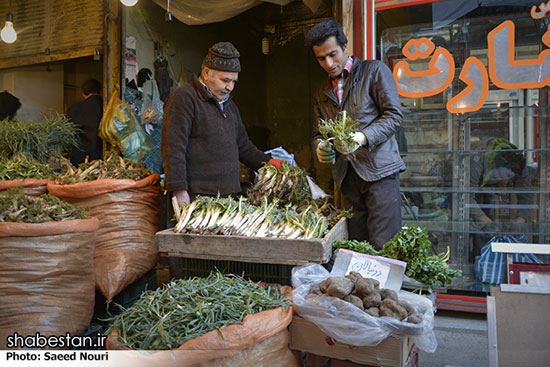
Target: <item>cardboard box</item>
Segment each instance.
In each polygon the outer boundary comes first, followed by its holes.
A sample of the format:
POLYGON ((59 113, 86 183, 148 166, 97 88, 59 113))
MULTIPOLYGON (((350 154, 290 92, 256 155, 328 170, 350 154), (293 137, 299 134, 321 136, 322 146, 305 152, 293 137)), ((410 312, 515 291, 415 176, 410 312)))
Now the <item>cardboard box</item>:
MULTIPOLYGON (((378 345, 373 347, 363 346, 358 347, 344 344, 336 341, 332 338, 324 333, 314 324, 304 319, 299 316, 295 315, 290 325, 290 348, 320 356, 332 358, 337 360, 348 361, 361 365, 391 367, 414 367, 418 365, 417 360, 417 349, 408 336, 391 336, 384 340, 378 345)), ((312 364, 314 367, 317 363, 312 360, 312 364)), ((343 367, 349 365, 341 364, 343 367)), ((334 361, 331 365, 335 366, 334 361)))

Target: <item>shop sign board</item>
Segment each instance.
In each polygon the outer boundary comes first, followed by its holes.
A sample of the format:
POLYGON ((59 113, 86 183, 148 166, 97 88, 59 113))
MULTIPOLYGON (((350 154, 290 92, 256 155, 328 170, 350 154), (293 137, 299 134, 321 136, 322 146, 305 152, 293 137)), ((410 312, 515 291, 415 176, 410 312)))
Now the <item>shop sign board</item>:
MULTIPOLYGON (((487 67, 475 55, 467 58, 458 77, 467 86, 446 103, 447 110, 452 113, 462 113, 478 111, 485 104, 489 91, 490 81, 497 87, 501 89, 535 89, 550 86, 550 24, 541 38, 542 43, 549 48, 543 49, 536 58, 526 59, 517 59, 515 51, 515 23, 510 20, 505 20, 488 33, 488 58, 487 67)), ((450 87, 455 75, 455 62, 451 53, 443 47, 436 47, 434 43, 426 37, 410 39, 401 50, 407 60, 413 61, 418 59, 429 61, 428 68, 424 70, 412 70, 408 61, 404 60, 398 62, 393 70, 399 94, 404 97, 417 98, 434 96, 444 92, 450 87)), ((533 19, 539 19, 548 15, 550 8, 550 1, 533 6, 530 13, 533 19)))

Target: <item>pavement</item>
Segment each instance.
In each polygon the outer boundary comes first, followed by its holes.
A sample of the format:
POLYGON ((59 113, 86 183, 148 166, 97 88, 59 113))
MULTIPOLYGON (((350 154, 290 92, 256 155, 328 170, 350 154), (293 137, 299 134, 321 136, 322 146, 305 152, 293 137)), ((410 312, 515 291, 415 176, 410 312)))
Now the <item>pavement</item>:
POLYGON ((488 344, 486 315, 462 312, 457 312, 440 310, 436 313, 434 329, 438 345, 434 353, 419 352, 419 367, 488 367, 488 344))

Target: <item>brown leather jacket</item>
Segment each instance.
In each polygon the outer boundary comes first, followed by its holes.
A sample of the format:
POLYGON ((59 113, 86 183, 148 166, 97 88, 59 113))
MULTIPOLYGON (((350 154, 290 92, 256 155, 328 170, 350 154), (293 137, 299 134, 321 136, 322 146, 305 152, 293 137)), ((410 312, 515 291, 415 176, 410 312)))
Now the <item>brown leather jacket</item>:
POLYGON ((358 131, 365 133, 368 144, 361 147, 355 152, 355 158, 347 161, 337 152, 336 161, 332 168, 333 178, 339 188, 350 164, 361 178, 368 182, 377 181, 392 174, 404 171, 406 167, 400 156, 395 135, 403 120, 395 79, 387 66, 378 60, 361 60, 354 57, 353 67, 345 83, 342 99, 342 107, 338 104, 336 95, 329 78, 322 84, 314 98, 313 105, 315 118, 314 122, 311 142, 314 153, 321 137, 318 127, 320 119, 335 119, 341 110, 346 110, 350 117, 359 121, 358 131))

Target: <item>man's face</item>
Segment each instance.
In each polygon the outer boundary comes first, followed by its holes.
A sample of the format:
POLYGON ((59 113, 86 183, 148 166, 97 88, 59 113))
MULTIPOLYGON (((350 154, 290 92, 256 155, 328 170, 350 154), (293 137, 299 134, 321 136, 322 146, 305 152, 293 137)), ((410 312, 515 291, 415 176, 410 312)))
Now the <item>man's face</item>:
POLYGON ((312 49, 321 67, 327 72, 329 76, 335 78, 339 76, 343 71, 348 59, 347 48, 347 43, 343 48, 339 46, 335 37, 331 36, 322 44, 318 46, 313 46, 312 49))
POLYGON ((230 72, 214 70, 209 68, 205 68, 203 75, 203 80, 205 84, 213 95, 220 101, 224 100, 231 92, 235 85, 238 80, 238 72, 230 72))

